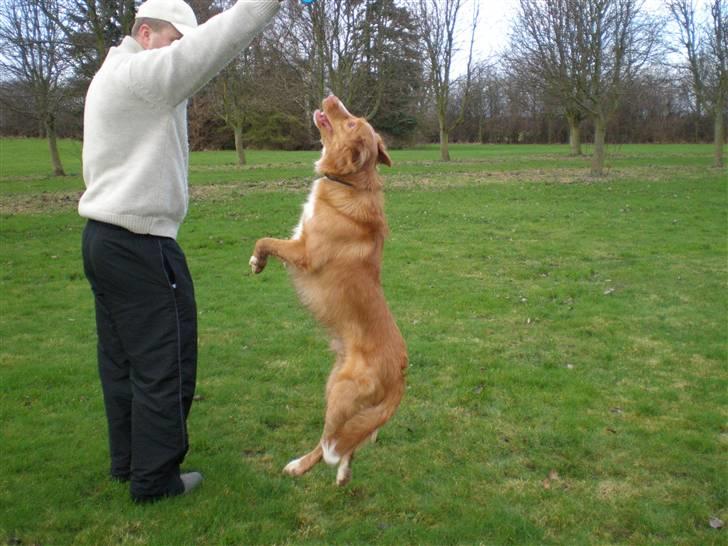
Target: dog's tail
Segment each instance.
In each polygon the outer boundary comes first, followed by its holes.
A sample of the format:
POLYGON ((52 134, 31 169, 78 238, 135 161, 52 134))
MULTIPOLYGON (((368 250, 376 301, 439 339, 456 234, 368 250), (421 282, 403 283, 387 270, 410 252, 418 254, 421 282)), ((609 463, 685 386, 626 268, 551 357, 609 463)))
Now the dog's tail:
POLYGON ((364 409, 355 414, 331 434, 325 434, 321 442, 324 461, 331 466, 339 463, 342 456, 353 452, 369 439, 374 438, 378 429, 386 423, 396 410, 401 396, 387 398, 378 405, 364 409))

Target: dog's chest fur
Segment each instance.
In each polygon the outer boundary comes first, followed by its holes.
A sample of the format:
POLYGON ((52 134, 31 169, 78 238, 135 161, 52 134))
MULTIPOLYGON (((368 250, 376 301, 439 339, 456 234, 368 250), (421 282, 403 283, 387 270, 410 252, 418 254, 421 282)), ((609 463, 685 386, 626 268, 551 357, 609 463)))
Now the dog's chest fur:
POLYGON ((312 218, 314 214, 316 197, 320 180, 315 180, 303 208, 303 210, 297 226, 295 227, 291 238, 295 240, 300 239, 303 230, 304 224, 312 218))

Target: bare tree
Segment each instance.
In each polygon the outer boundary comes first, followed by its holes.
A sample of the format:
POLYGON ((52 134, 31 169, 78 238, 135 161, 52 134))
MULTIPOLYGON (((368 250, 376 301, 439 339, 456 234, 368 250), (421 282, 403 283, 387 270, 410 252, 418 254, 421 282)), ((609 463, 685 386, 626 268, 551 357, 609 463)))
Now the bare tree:
POLYGON ((227 66, 216 79, 214 105, 218 116, 225 122, 226 126, 233 130, 238 166, 246 165, 246 158, 244 140, 244 131, 249 122, 251 111, 255 106, 255 94, 251 92, 255 82, 252 76, 248 60, 249 53, 246 51, 227 66))
POLYGON ((213 88, 213 105, 218 115, 233 132, 238 165, 246 165, 245 142, 245 133, 250 129, 257 114, 267 110, 266 103, 270 103, 273 98, 271 89, 267 89, 267 83, 264 54, 261 37, 257 37, 250 46, 231 62, 220 74, 215 80, 215 84, 213 88))
POLYGON ((714 166, 723 167, 723 148, 725 140, 724 120, 728 106, 728 7, 725 0, 711 0, 709 22, 700 26, 696 21, 696 9, 693 0, 668 0, 667 5, 679 30, 680 43, 686 58, 685 69, 689 74, 695 98, 696 108, 698 112, 703 108, 712 115, 714 124, 714 166))
POLYGON ((99 68, 110 48, 118 43, 122 37, 130 33, 136 13, 135 0, 59 0, 57 5, 47 9, 45 2, 41 2, 41 7, 44 8, 45 14, 59 29, 67 45, 70 57, 73 61, 75 74, 88 83, 99 68))
POLYGON ((485 143, 484 137, 485 133, 485 124, 488 116, 489 102, 489 81, 491 77, 492 67, 483 62, 476 66, 474 72, 471 83, 470 98, 465 114, 466 120, 463 124, 472 124, 476 129, 475 134, 475 138, 471 139, 481 143, 485 143))
MULTIPOLYGON (((36 117, 41 121, 48 142, 54 176, 65 176, 57 144, 56 118, 66 98, 65 80, 69 74, 69 63, 67 51, 64 46, 60 29, 47 14, 59 14, 59 6, 56 0, 13 0, 12 4, 6 1, 0 5, 0 47, 3 53, 0 57, 0 70, 6 79, 21 85, 33 99, 28 104, 32 105, 33 111, 24 111, 25 116, 36 117)), ((16 96, 2 96, 3 103, 10 108, 23 109, 23 103, 13 100, 16 96)))
POLYGON ((576 38, 587 63, 587 68, 582 91, 578 96, 579 104, 591 115, 594 126, 594 149, 590 173, 594 176, 602 176, 604 167, 607 122, 618 106, 625 84, 631 80, 650 59, 654 51, 658 34, 657 22, 643 14, 643 0, 593 0, 586 2, 579 0, 570 0, 576 23, 576 38))
MULTIPOLYGON (((375 2, 364 2, 360 0, 345 0, 341 2, 316 2, 308 7, 297 3, 284 3, 281 13, 266 36, 266 40, 276 40, 276 50, 281 51, 280 72, 288 81, 281 80, 278 86, 289 88, 288 100, 296 103, 306 119, 311 120, 313 110, 319 107, 320 101, 330 92, 340 97, 351 111, 375 121, 379 129, 396 136, 402 136, 414 130, 413 104, 422 82, 419 40, 413 15, 406 5, 394 0, 379 0, 375 2)), ((317 131, 312 131, 313 140, 318 140, 317 131)))
POLYGON ((375 47, 378 35, 376 27, 377 21, 371 17, 372 8, 369 3, 358 0, 345 0, 340 2, 316 2, 308 6, 302 6, 297 3, 284 6, 283 13, 277 24, 280 42, 285 43, 285 62, 295 70, 307 89, 305 97, 298 98, 304 110, 309 113, 315 109, 328 92, 334 93, 346 103, 358 110, 360 105, 368 105, 366 113, 370 116, 375 114, 384 79, 374 83, 362 81, 360 68, 367 59, 367 48, 375 47))
POLYGON ((420 32, 425 45, 427 70, 429 75, 429 82, 434 97, 439 126, 441 159, 448 162, 450 158, 448 145, 450 132, 463 122, 465 110, 467 106, 473 72, 473 47, 479 20, 479 3, 474 4, 470 29, 470 40, 468 46, 468 55, 465 75, 462 76, 463 98, 460 110, 453 121, 448 115, 453 87, 459 82, 453 76, 454 60, 459 51, 459 46, 457 42, 458 26, 461 21, 463 0, 418 0, 417 8, 421 28, 420 32))
POLYGON ((519 10, 511 37, 511 49, 506 58, 508 64, 513 71, 525 76, 547 96, 553 97, 555 103, 559 105, 569 124, 569 138, 572 155, 581 155, 581 122, 586 118, 586 112, 582 106, 589 57, 577 37, 578 30, 577 21, 572 10, 571 0, 520 0, 519 10))
POLYGON ((591 171, 593 175, 601 175, 603 171, 607 122, 617 107, 624 88, 651 56, 657 35, 653 21, 642 13, 642 0, 520 0, 520 10, 512 38, 511 64, 517 71, 530 75, 532 81, 543 89, 544 95, 557 98, 569 123, 572 154, 580 154, 580 123, 587 116, 592 118, 594 126, 594 148, 591 171))

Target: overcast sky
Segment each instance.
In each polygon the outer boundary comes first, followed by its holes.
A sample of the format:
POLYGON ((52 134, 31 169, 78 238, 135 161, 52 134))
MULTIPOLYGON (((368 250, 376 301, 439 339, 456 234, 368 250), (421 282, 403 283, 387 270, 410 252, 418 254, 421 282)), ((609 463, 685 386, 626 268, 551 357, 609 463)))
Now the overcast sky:
POLYGON ((511 23, 517 12, 519 2, 516 0, 478 0, 480 5, 480 22, 478 34, 476 38, 476 44, 479 55, 476 57, 483 58, 495 54, 506 48, 508 41, 508 34, 511 27, 511 23))
MULTIPOLYGON (((475 46, 477 60, 482 60, 495 55, 504 50, 508 46, 509 34, 513 20, 518 11, 519 0, 471 0, 480 4, 480 23, 475 46)), ((469 39, 468 27, 470 22, 470 2, 467 2, 461 19, 462 29, 460 33, 463 52, 456 61, 457 72, 464 71, 467 55, 467 43, 469 39)), ((645 0, 645 8, 653 13, 667 14, 664 5, 664 0, 645 0)), ((698 15, 701 16, 705 14, 709 0, 694 0, 697 6, 698 15)))

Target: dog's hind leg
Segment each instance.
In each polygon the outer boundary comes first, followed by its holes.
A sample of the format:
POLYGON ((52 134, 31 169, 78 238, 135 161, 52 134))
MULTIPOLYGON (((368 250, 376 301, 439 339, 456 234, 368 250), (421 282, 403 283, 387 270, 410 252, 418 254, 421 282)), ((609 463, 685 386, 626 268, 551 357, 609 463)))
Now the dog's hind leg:
POLYGON ((350 481, 352 476, 351 463, 353 459, 353 452, 350 452, 349 454, 342 456, 339 466, 338 466, 336 482, 338 486, 344 486, 350 481))
POLYGON ((320 442, 314 450, 303 456, 288 463, 282 472, 291 476, 300 476, 307 472, 323 458, 323 452, 320 442))
POLYGON ((334 372, 327 385, 327 405, 323 435, 321 441, 324 461, 330 465, 338 465, 341 461, 342 457, 353 450, 354 444, 342 450, 340 431, 357 412, 362 388, 354 381, 350 379, 342 379, 340 375, 334 372))

